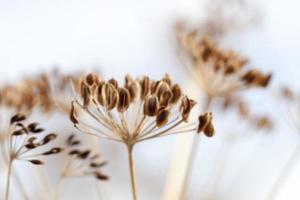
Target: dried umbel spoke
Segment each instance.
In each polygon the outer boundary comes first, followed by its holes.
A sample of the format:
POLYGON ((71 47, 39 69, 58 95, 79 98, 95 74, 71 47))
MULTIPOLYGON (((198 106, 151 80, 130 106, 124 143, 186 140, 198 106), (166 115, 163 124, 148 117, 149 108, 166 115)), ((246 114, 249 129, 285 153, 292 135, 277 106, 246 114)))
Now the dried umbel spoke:
MULTIPOLYGON (((124 86, 121 86, 116 80, 112 79, 108 81, 101 80, 96 74, 89 74, 81 80, 80 95, 83 100, 76 100, 72 102, 72 107, 70 113, 70 118, 75 127, 83 132, 111 140, 122 142, 128 145, 133 145, 141 141, 173 134, 195 131, 197 130, 196 124, 188 122, 189 115, 196 102, 183 94, 178 84, 173 84, 171 78, 166 75, 162 80, 155 81, 146 76, 136 79, 126 75, 124 86), (88 116, 93 120, 88 120, 84 119, 83 114, 88 116)), ((205 130, 205 134, 209 133, 213 134, 213 126, 211 120, 209 121, 210 129, 200 130, 201 132, 205 130)))
POLYGON ((108 176, 103 173, 101 169, 108 163, 106 162, 101 160, 100 154, 96 153, 89 149, 83 149, 81 146, 82 142, 78 139, 77 139, 75 134, 71 134, 68 138, 66 142, 66 146, 67 160, 63 168, 62 174, 62 178, 72 177, 93 176, 97 179, 100 180, 108 180, 108 176))
POLYGON ((180 53, 189 61, 187 64, 199 82, 201 87, 208 97, 225 96, 231 95, 235 92, 254 87, 267 87, 271 78, 271 74, 264 74, 256 69, 247 69, 248 60, 237 53, 229 50, 222 50, 208 37, 200 37, 197 31, 189 31, 182 29, 178 29, 178 39, 180 47, 180 53))

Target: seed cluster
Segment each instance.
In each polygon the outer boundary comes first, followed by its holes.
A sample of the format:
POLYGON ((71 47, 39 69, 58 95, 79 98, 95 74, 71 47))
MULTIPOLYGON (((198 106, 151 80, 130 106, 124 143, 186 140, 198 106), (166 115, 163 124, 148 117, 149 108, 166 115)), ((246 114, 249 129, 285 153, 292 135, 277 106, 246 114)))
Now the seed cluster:
POLYGON ((68 154, 67 162, 66 163, 63 169, 62 176, 64 178, 70 177, 93 176, 99 180, 108 180, 109 177, 102 172, 101 169, 103 167, 108 163, 104 161, 101 161, 100 156, 100 154, 96 153, 89 149, 82 150, 79 146, 83 143, 78 139, 77 139, 75 134, 71 134, 67 139, 66 144, 66 150, 68 154))
POLYGON ((33 109, 38 107, 45 112, 51 111, 54 107, 53 99, 51 94, 51 90, 50 83, 46 74, 42 74, 38 76, 33 78, 26 78, 20 81, 13 85, 8 84, 0 88, 0 99, 1 105, 7 108, 11 108, 17 112, 27 113, 27 114, 31 113, 33 109))
POLYGON ((35 151, 46 145, 50 143, 57 138, 57 134, 53 133, 45 134, 47 135, 41 136, 45 129, 39 127, 37 122, 31 123, 27 125, 23 123, 27 116, 21 114, 17 114, 12 117, 10 121, 9 134, 8 147, 10 160, 18 160, 31 162, 31 163, 36 165, 40 165, 44 163, 44 162, 38 158, 42 156, 47 156, 57 154, 63 151, 63 148, 59 147, 53 147, 46 151, 37 153, 35 151))
POLYGON ((192 31, 178 30, 178 39, 180 47, 180 53, 186 58, 188 58, 190 68, 195 75, 205 93, 206 93, 208 97, 225 96, 232 94, 237 91, 243 90, 252 87, 266 87, 269 83, 271 78, 271 74, 264 74, 256 69, 246 69, 248 62, 248 60, 244 58, 237 53, 230 50, 228 51, 220 49, 209 37, 199 37, 196 31, 192 31))
MULTIPOLYGON (((114 79, 107 81, 102 80, 95 74, 89 74, 81 80, 80 95, 83 100, 76 100, 72 103, 72 107, 70 113, 70 119, 76 128, 83 132, 108 139, 117 141, 132 145, 138 142, 167 135, 193 131, 197 130, 196 124, 188 122, 189 115, 196 102, 183 94, 181 89, 178 84, 174 84, 168 74, 159 81, 151 80, 147 75, 140 78, 134 79, 129 75, 125 77, 125 82, 124 86, 120 86, 118 82, 114 79), (91 117, 97 123, 91 124, 91 120, 86 120, 86 117, 91 117)), ((200 118, 198 132, 202 131, 208 136, 212 136, 214 132, 210 113, 206 115, 210 117, 200 118)))

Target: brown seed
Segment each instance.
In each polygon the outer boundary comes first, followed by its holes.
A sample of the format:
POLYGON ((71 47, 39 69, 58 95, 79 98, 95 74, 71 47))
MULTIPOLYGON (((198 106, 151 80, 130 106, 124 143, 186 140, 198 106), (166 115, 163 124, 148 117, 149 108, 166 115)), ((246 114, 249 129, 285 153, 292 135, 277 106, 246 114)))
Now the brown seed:
POLYGON ((156 96, 152 95, 153 96, 149 96, 145 99, 144 104, 144 115, 147 116, 155 116, 157 113, 159 108, 159 104, 158 99, 156 96))
POLYGON ((119 88, 119 101, 117 107, 118 111, 122 113, 126 111, 128 108, 130 104, 130 97, 131 99, 129 92, 126 88, 119 88))
POLYGON ((77 115, 74 105, 74 101, 73 103, 72 101, 71 108, 70 112, 69 117, 71 121, 74 125, 78 124, 77 115))
POLYGON ((26 133, 24 130, 25 129, 19 129, 21 130, 17 130, 12 133, 13 136, 18 136, 22 135, 26 133))
POLYGON ((84 85, 82 89, 83 106, 85 108, 87 108, 90 103, 92 99, 92 93, 91 88, 85 85, 84 85))
POLYGON ((140 98, 141 88, 140 89, 140 84, 136 81, 133 80, 125 86, 128 90, 130 94, 131 100, 132 101, 134 101, 140 98))
POLYGON ((108 82, 113 85, 117 90, 118 88, 118 82, 113 78, 111 78, 108 82))
POLYGON ((22 121, 26 119, 26 116, 22 114, 17 114, 15 115, 11 118, 10 123, 13 124, 13 123, 22 121))
POLYGON ((28 149, 33 149, 39 146, 39 144, 31 143, 29 143, 24 146, 28 149))
POLYGON ((31 123, 27 126, 27 130, 30 132, 32 132, 37 128, 38 124, 39 123, 31 123))
POLYGON ((163 126, 163 125, 167 124, 169 118, 170 112, 168 110, 164 109, 163 109, 159 111, 156 117, 156 126, 159 127, 163 126))
POLYGON ((170 91, 170 88, 167 82, 163 81, 159 81, 159 82, 158 84, 155 92, 159 99, 160 99, 161 95, 166 91, 170 91))
POLYGON ((95 172, 95 177, 99 180, 107 180, 110 178, 108 176, 103 174, 99 172, 95 172))
POLYGON ((198 121, 199 119, 198 130, 197 128, 197 133, 203 132, 206 136, 211 137, 214 135, 215 131, 212 121, 212 113, 206 113, 204 114, 199 116, 198 121))
POLYGON ((34 159, 35 160, 27 160, 33 164, 37 165, 41 165, 45 163, 43 161, 34 159))
POLYGON ((110 83, 109 82, 106 86, 106 95, 105 93, 106 101, 106 106, 107 110, 111 110, 117 105, 119 98, 118 90, 110 83))
POLYGON ((100 82, 97 87, 97 100, 100 105, 105 106, 106 104, 106 95, 105 97, 106 83, 104 82, 100 82))
POLYGON ((90 162, 90 167, 95 168, 99 168, 104 166, 108 163, 106 162, 99 162, 101 163, 92 162, 91 164, 90 162))
POLYGON ((150 93, 150 80, 148 76, 144 76, 140 81, 141 94, 140 95, 142 100, 144 100, 150 93))
POLYGON ((42 145, 44 145, 50 142, 51 141, 52 141, 57 138, 57 134, 51 133, 47 135, 46 135, 42 141, 42 145))
POLYGON ((43 153, 41 154, 44 155, 50 155, 57 154, 63 151, 63 149, 58 147, 55 147, 51 149, 50 150, 43 153))
POLYGON ((80 157, 78 158, 85 159, 90 155, 91 151, 90 150, 86 150, 82 152, 78 155, 80 157))
POLYGON ((196 104, 196 102, 194 100, 190 99, 186 96, 184 96, 181 101, 180 109, 182 117, 184 121, 187 121, 190 113, 192 109, 196 104))
POLYGON ((162 80, 170 86, 172 85, 172 80, 170 75, 169 74, 165 74, 165 75, 162 80))
POLYGON ((77 155, 77 156, 81 154, 81 151, 76 149, 75 150, 71 150, 69 153, 69 155, 77 155))
POLYGON ((174 84, 176 85, 173 85, 171 89, 172 93, 172 97, 171 102, 172 104, 176 104, 180 98, 182 94, 181 90, 178 84, 174 84))
POLYGON ((85 79, 86 83, 90 86, 95 85, 93 84, 97 85, 99 81, 99 79, 97 75, 93 74, 88 74, 85 79))
POLYGON ((168 107, 170 100, 171 102, 172 96, 172 92, 170 90, 166 90, 168 91, 163 92, 160 97, 159 99, 160 107, 168 107))

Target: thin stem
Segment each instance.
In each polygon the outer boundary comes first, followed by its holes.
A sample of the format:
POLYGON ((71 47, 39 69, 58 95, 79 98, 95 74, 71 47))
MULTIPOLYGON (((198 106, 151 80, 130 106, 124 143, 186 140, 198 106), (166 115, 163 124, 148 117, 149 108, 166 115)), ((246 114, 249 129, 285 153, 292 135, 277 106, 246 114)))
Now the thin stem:
POLYGON ((59 199, 59 195, 62 190, 63 186, 63 182, 64 178, 65 177, 61 176, 57 185, 56 190, 54 196, 54 200, 58 200, 59 199))
POLYGON ((6 187, 5 200, 8 200, 9 198, 9 194, 10 184, 12 169, 12 164, 13 160, 14 159, 10 158, 8 165, 7 179, 6 183, 6 187))
MULTIPOLYGON (((186 167, 184 176, 183 183, 180 194, 180 200, 182 200, 186 199, 187 191, 188 193, 189 184, 192 172, 193 172, 193 168, 196 156, 200 141, 197 134, 196 133, 193 137, 193 142, 192 142, 190 154, 188 156, 187 167, 186 167)), ((202 110, 206 112, 208 110, 211 103, 211 97, 207 97, 206 101, 202 110)))
POLYGON ((264 199, 267 200, 272 200, 276 198, 277 197, 280 190, 289 177, 290 175, 290 174, 298 162, 299 161, 300 151, 300 144, 299 142, 296 148, 291 156, 282 169, 279 175, 279 176, 272 186, 268 193, 266 198, 264 199))
POLYGON ((137 184, 136 183, 135 170, 133 157, 132 153, 133 155, 133 145, 127 145, 128 153, 128 157, 130 172, 131 183, 133 198, 134 200, 138 200, 137 184))

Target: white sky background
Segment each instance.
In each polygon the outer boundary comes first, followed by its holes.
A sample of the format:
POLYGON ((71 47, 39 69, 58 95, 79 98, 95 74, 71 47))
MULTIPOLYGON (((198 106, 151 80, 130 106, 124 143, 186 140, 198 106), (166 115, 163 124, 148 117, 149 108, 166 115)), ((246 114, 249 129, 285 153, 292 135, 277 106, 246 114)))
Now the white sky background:
MULTIPOLYGON (((174 20, 181 17, 198 19, 197 17, 203 16, 202 1, 192 0, 154 0, 150 1, 132 0, 123 1, 119 0, 104 1, 88 0, 62 0, 40 1, 27 0, 11 1, 0 0, 0 81, 10 80, 19 76, 49 69, 54 65, 61 66, 62 70, 69 71, 76 68, 86 71, 98 67, 106 78, 113 76, 118 78, 128 73, 135 75, 146 74, 159 78, 166 72, 171 73, 177 82, 182 82, 187 78, 175 54, 174 41, 171 28, 174 20)), ((264 19, 260 26, 237 37, 229 38, 229 44, 249 56, 256 66, 262 66, 265 71, 274 70, 275 85, 282 83, 287 83, 299 88, 299 62, 300 42, 299 38, 300 30, 300 20, 299 3, 295 0, 269 0, 263 2, 264 19)), ((267 153, 257 158, 263 160, 270 154, 278 154, 280 159, 266 162, 263 169, 267 170, 276 166, 275 173, 286 158, 282 149, 288 149, 285 154, 289 155, 294 144, 289 140, 284 140, 276 139, 276 145, 269 145, 273 151, 264 149, 267 153)), ((229 199, 253 199, 251 195, 257 193, 257 199, 262 198, 268 186, 263 186, 263 182, 253 187, 241 182, 243 187, 240 193, 231 196, 225 193, 229 199), (266 188, 259 189, 260 185, 266 188)), ((297 200, 300 194, 297 188, 300 183, 300 169, 282 190, 282 199, 297 200)), ((166 144, 167 140, 159 143, 151 143, 148 147, 157 149, 154 154, 148 155, 153 159, 157 157, 164 158, 170 150, 161 157, 158 144, 166 144)), ((143 192, 150 193, 142 199, 153 199, 157 196, 146 187, 142 187, 143 192)), ((154 169, 160 165, 150 162, 150 166, 154 169)), ((119 191, 127 191, 129 185, 119 191)), ((166 171, 162 171, 157 174, 163 175, 166 171)), ((247 144, 242 150, 247 151, 247 144)), ((144 157, 142 153, 138 153, 140 157, 144 157)), ((267 180, 268 185, 272 180, 267 180)), ((172 146, 168 143, 168 148, 172 146)), ((255 180, 250 180, 254 184, 255 180)))

